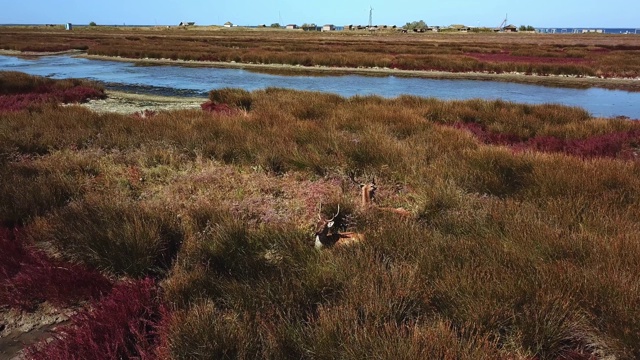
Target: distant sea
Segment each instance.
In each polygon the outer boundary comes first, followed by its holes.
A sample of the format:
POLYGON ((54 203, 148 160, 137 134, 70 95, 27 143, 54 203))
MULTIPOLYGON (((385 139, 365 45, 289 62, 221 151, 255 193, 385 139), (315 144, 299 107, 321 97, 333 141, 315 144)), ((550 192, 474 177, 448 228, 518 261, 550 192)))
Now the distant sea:
POLYGON ((536 32, 543 33, 570 33, 568 34, 577 33, 594 33, 617 34, 636 34, 640 35, 640 28, 567 28, 557 27, 555 28, 536 28, 536 32))

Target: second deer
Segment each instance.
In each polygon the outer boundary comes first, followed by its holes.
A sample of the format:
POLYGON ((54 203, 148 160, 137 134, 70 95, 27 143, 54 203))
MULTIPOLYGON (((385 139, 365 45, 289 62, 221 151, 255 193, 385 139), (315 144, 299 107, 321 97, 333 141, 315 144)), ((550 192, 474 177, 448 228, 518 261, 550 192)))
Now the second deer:
POLYGON ((402 217, 409 217, 413 214, 407 210, 401 207, 396 208, 388 207, 382 207, 375 204, 373 202, 375 198, 375 193, 377 189, 375 182, 375 178, 372 178, 369 182, 365 183, 361 183, 356 180, 354 174, 350 172, 349 178, 356 184, 360 187, 361 195, 361 205, 364 210, 368 209, 372 209, 389 212, 397 214, 402 217))

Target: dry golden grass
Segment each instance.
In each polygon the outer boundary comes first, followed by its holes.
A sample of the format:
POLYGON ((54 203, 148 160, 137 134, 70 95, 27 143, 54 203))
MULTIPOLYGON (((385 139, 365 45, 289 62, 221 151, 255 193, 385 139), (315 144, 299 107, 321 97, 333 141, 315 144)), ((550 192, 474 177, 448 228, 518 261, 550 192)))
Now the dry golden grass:
POLYGON ((636 127, 632 121, 590 118, 582 110, 553 106, 518 105, 497 101, 450 102, 416 98, 342 97, 269 88, 251 93, 227 90, 211 93, 211 100, 227 104, 231 112, 180 111, 162 112, 147 118, 113 114, 98 114, 76 107, 54 107, 0 114, 0 222, 23 225, 30 240, 56 249, 61 257, 95 266, 111 274, 139 277, 151 274, 161 281, 164 299, 171 310, 162 325, 160 353, 173 358, 297 358, 440 358, 447 359, 640 357, 640 262, 640 228, 637 217, 640 206, 640 164, 637 159, 583 158, 564 154, 523 151, 484 143, 465 130, 448 125, 475 119, 488 128, 526 136, 549 135, 578 139, 636 127), (345 227, 366 234, 366 242, 358 246, 319 252, 313 248, 313 230, 320 203, 325 216, 340 208, 350 221, 345 227), (358 189, 346 175, 353 169, 360 176, 375 176, 379 189, 377 201, 382 206, 403 207, 413 212, 409 220, 359 209, 358 189))

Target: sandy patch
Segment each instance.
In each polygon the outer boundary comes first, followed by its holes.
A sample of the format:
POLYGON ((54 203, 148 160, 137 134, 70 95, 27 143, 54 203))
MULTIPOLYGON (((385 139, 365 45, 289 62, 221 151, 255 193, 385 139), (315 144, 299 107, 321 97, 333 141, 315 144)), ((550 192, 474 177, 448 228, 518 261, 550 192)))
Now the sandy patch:
POLYGON ((201 109, 200 105, 208 100, 207 98, 179 97, 135 94, 113 91, 106 91, 108 98, 101 100, 92 100, 86 103, 79 105, 100 113, 115 113, 126 114, 143 113, 146 111, 165 111, 191 109, 201 109))

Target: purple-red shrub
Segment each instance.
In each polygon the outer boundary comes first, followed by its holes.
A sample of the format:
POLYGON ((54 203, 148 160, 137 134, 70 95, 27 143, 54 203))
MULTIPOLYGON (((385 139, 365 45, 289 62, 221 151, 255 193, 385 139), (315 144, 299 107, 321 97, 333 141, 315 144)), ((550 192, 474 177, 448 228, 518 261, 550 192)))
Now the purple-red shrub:
POLYGON ((0 261, 0 306, 6 306, 26 310, 30 310, 36 307, 40 302, 47 301, 58 306, 68 306, 82 301, 99 298, 110 290, 112 283, 98 272, 82 265, 69 263, 60 260, 52 259, 43 252, 31 246, 25 244, 19 239, 19 230, 2 227, 0 231, 0 249, 2 249, 2 261, 0 261))
POLYGON ((66 104, 69 103, 82 103, 87 101, 90 99, 100 99, 105 97, 104 91, 94 88, 86 86, 76 86, 71 88, 70 88, 54 93, 57 99, 61 102, 66 104))
POLYGON ((510 146, 519 150, 524 150, 529 149, 544 152, 559 152, 584 158, 589 158, 602 157, 613 158, 632 159, 637 157, 636 153, 640 152, 640 129, 631 130, 594 136, 583 139, 563 139, 551 136, 536 136, 529 139, 525 139, 513 134, 504 134, 487 131, 482 125, 475 123, 457 123, 452 126, 458 129, 464 129, 470 132, 485 144, 510 146))
POLYGON ((217 104, 211 101, 207 101, 201 105, 202 110, 206 112, 215 113, 219 113, 227 115, 231 115, 233 114, 238 111, 232 108, 228 105, 224 103, 217 104))
POLYGON ((18 111, 25 109, 34 104, 38 105, 55 102, 55 98, 54 98, 48 94, 34 93, 28 94, 6 95, 0 96, 0 112, 18 111))
POLYGON ((48 103, 78 103, 85 102, 90 99, 105 98, 104 90, 97 86, 82 80, 74 79, 56 80, 14 72, 0 72, 0 111, 17 111, 28 108, 33 105, 37 106, 48 103))
POLYGON ((0 111, 17 111, 28 108, 29 106, 50 103, 80 103, 88 101, 90 99, 95 99, 104 98, 104 91, 85 86, 76 86, 68 89, 59 89, 48 87, 40 88, 33 92, 24 94, 0 95, 0 111), (48 90, 48 92, 43 92, 43 90, 48 90))
POLYGON ((470 132, 484 143, 498 145, 513 145, 521 142, 524 140, 522 138, 514 134, 506 134, 491 132, 487 131, 481 124, 475 123, 464 123, 458 122, 453 125, 454 128, 460 129, 464 129, 470 132))
POLYGON ((92 306, 92 309, 81 313, 72 318, 72 325, 59 329, 54 341, 41 343, 26 349, 26 359, 42 359, 59 360, 82 359, 103 360, 132 358, 143 359, 156 359, 155 349, 159 338, 157 329, 163 312, 163 307, 159 301, 157 288, 153 280, 147 279, 138 281, 124 282, 116 285, 110 294, 92 306))
POLYGON ((624 132, 616 132, 592 137, 585 139, 567 140, 564 152, 570 154, 586 158, 595 157, 628 158, 633 156, 633 150, 640 148, 640 130, 632 130, 624 132))

